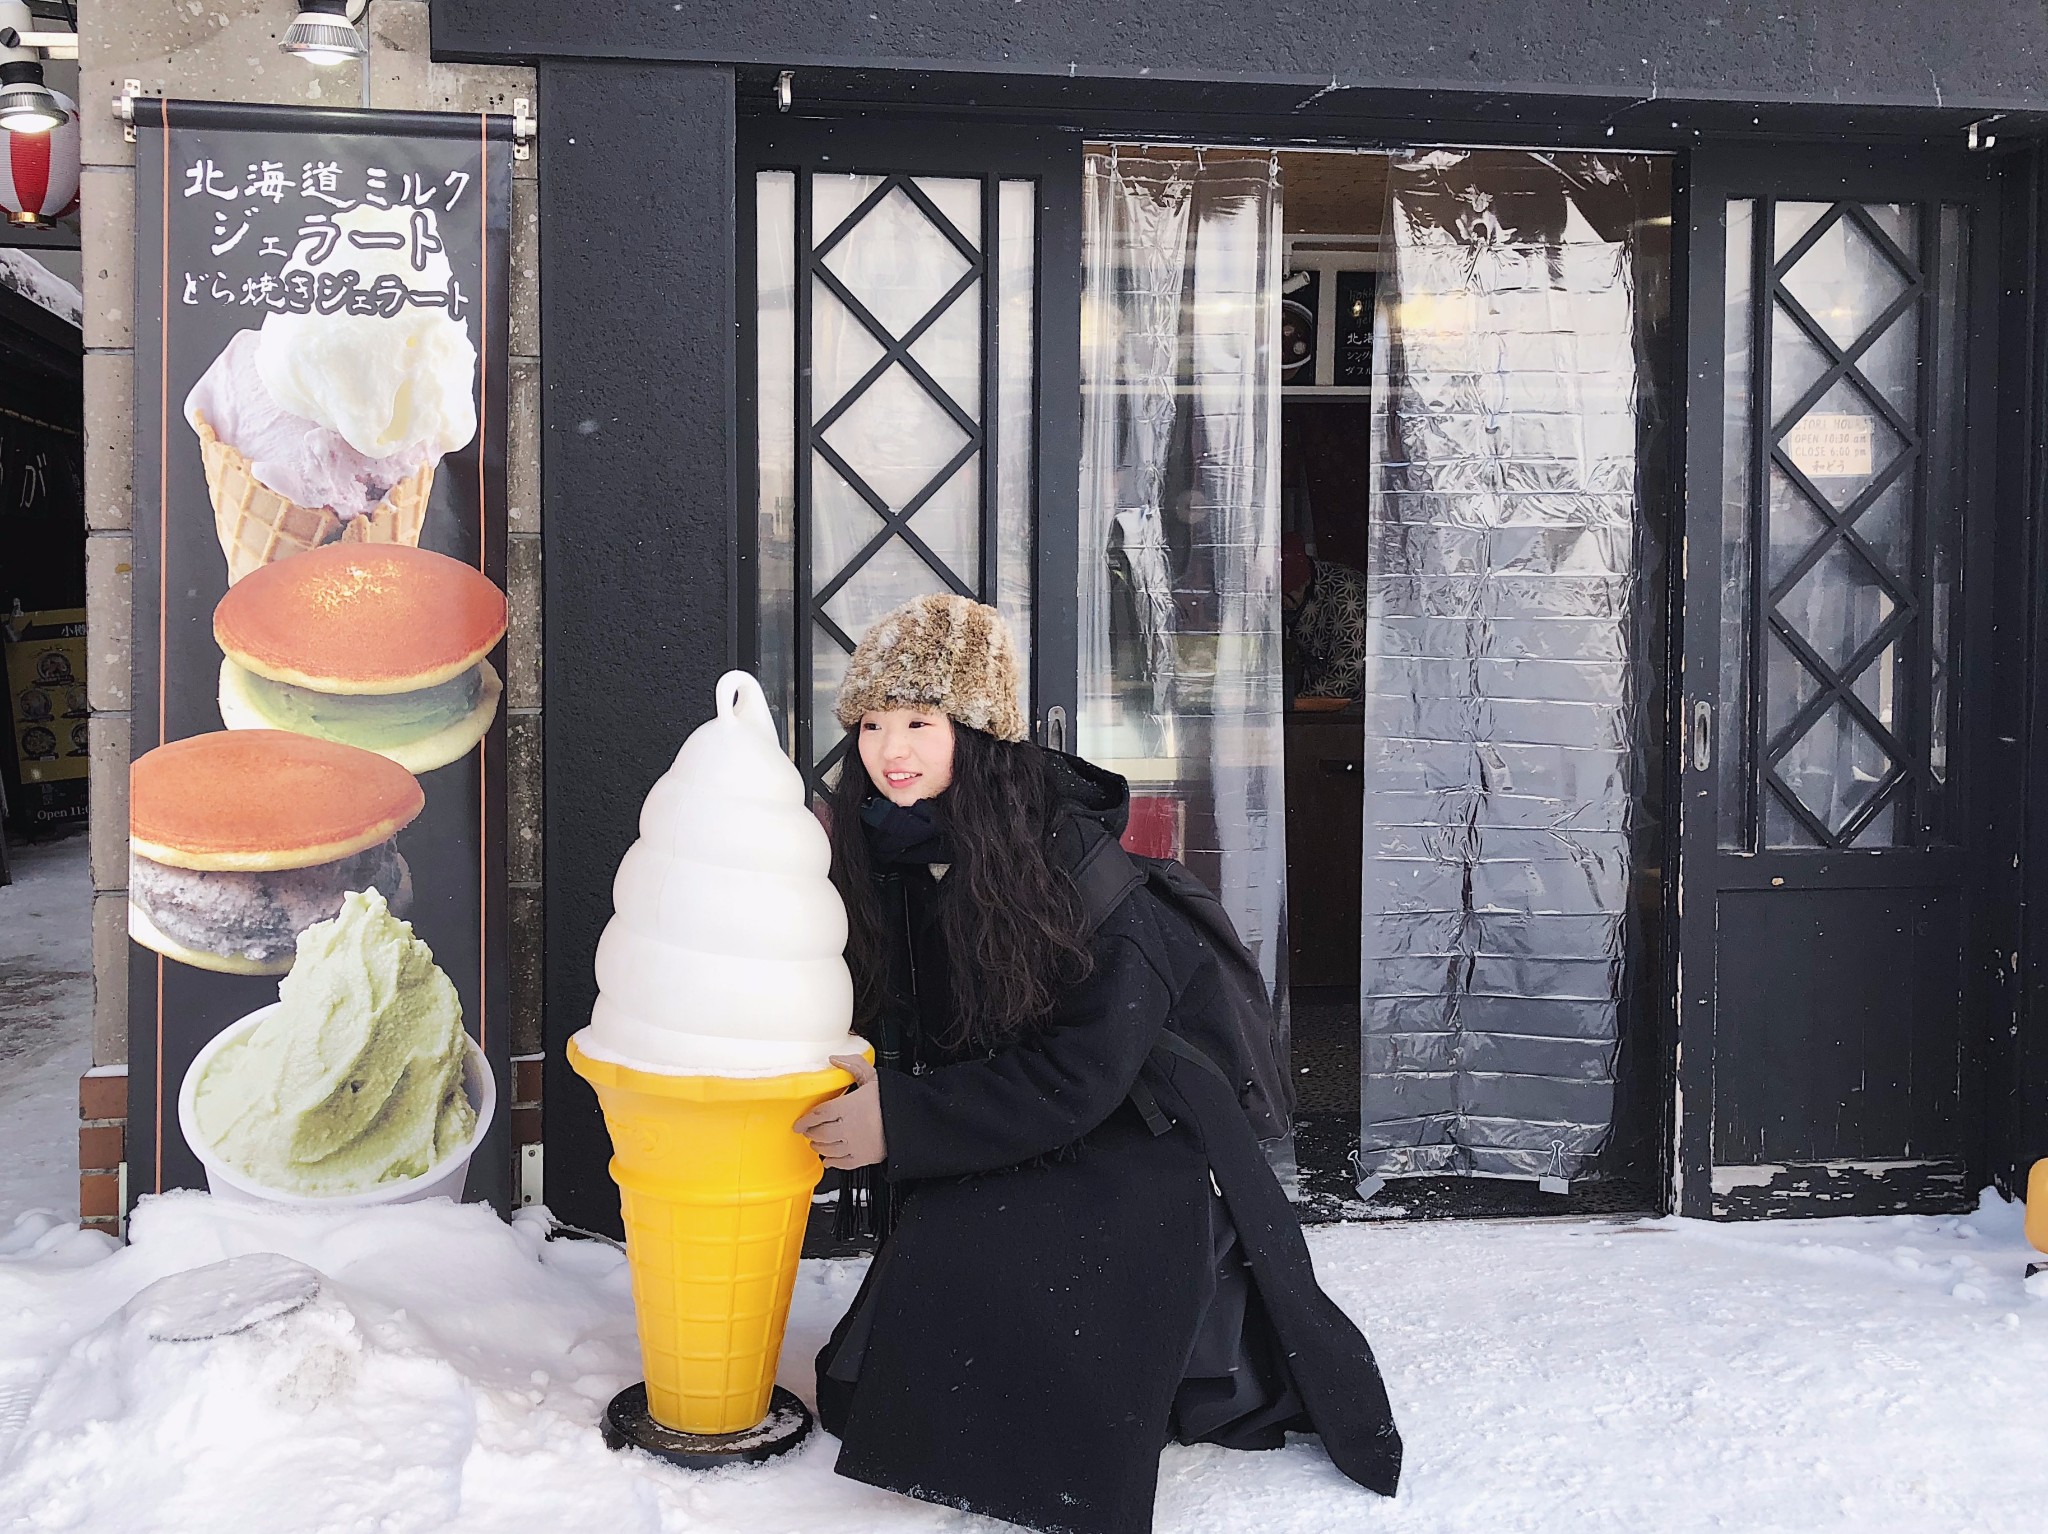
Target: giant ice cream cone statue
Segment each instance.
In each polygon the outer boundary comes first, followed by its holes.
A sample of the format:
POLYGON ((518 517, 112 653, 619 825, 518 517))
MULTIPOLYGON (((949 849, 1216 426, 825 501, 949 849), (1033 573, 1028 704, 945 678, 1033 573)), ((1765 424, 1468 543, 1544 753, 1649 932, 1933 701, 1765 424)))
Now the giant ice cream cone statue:
MULTIPOLYGON (((764 697, 752 676, 733 671, 717 683, 717 716, 694 732, 644 802, 639 839, 625 854, 614 885, 615 913, 597 949, 598 996, 590 1024, 569 1042, 570 1064, 596 1088, 611 1133, 646 1377, 646 1414, 679 1443, 638 1442, 693 1463, 682 1440, 756 1430, 766 1416, 819 1159, 791 1126, 803 1112, 851 1083, 827 1058, 864 1049, 849 1030, 853 991, 843 958, 846 916, 829 878, 830 846, 807 806, 803 778, 780 749, 764 697)), ((619 1429, 619 1401, 607 1421, 619 1429)))
MULTIPOLYGON (((2034 1162, 2030 1172, 2025 1207, 2024 1232, 2031 1245, 2048 1255, 2048 1157, 2034 1162)), ((2048 1272, 2048 1261, 2028 1265, 2028 1277, 2031 1282, 2039 1275, 2048 1272)))

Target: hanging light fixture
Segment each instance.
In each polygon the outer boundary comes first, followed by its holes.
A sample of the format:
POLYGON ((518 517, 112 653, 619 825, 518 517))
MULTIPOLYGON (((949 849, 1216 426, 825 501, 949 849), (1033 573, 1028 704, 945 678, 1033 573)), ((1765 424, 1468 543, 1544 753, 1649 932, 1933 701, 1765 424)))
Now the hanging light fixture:
POLYGON ((80 174, 80 133, 75 103, 61 92, 54 92, 59 106, 66 110, 69 120, 54 130, 30 134, 0 130, 0 211, 7 223, 19 228, 51 229, 77 209, 80 174))
POLYGON ((280 49, 320 68, 368 58, 369 47, 354 23, 367 8, 367 0, 299 0, 298 13, 281 40, 280 49))
POLYGON ((75 57, 76 37, 72 34, 47 34, 33 31, 34 19, 25 0, 0 0, 0 129, 13 134, 38 135, 48 133, 70 121, 74 113, 45 85, 39 48, 47 48, 53 55, 63 52, 75 57))
POLYGON ((9 60, 0 64, 0 129, 17 134, 46 134, 63 125, 71 115, 44 83, 42 66, 39 62, 9 60))

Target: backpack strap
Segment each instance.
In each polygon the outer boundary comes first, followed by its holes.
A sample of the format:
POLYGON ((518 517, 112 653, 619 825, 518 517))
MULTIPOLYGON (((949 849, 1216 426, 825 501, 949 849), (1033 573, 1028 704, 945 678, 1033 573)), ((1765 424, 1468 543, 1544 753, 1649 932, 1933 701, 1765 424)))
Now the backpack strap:
POLYGON ((1208 1073, 1228 1088, 1234 1099, 1239 1091, 1237 1086, 1209 1054, 1176 1033, 1163 1029, 1153 1046, 1154 1051, 1169 1054, 1194 1064, 1208 1073))
POLYGON ((1146 882, 1146 869, 1113 838, 1104 835, 1082 854, 1069 873, 1082 905, 1085 935, 1092 936, 1129 893, 1146 882))
POLYGON ((1129 1101, 1140 1115, 1152 1135, 1156 1137, 1166 1134, 1173 1126, 1173 1122, 1160 1107, 1155 1096, 1145 1082, 1141 1078, 1134 1081, 1128 1096, 1129 1101))
MULTIPOLYGON (((1234 1097, 1237 1090, 1223 1070, 1207 1053, 1169 1029, 1162 1029, 1152 1048, 1154 1052, 1170 1055, 1193 1063, 1230 1089, 1234 1097)), ((1128 1098, 1154 1137, 1165 1135, 1173 1126, 1173 1121, 1160 1107, 1154 1094, 1141 1076, 1132 1085, 1128 1098)))
MULTIPOLYGON (((1117 840, 1104 836, 1082 854, 1070 874, 1083 906, 1085 932, 1091 936, 1131 892, 1148 881, 1148 866, 1128 852, 1117 840)), ((1151 1049, 1188 1061, 1217 1079, 1236 1097, 1240 1089, 1211 1056, 1170 1029, 1162 1028, 1151 1049)), ((1127 1097, 1155 1137, 1170 1131, 1173 1121, 1163 1112, 1150 1088, 1141 1078, 1134 1083, 1127 1097)))

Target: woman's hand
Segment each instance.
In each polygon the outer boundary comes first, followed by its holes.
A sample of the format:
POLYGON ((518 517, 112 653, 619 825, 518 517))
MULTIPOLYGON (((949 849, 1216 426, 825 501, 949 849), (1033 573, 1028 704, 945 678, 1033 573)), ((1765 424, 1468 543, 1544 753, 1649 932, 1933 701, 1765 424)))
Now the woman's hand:
POLYGON ((826 1166, 845 1171, 883 1162, 887 1152, 875 1067, 864 1056, 834 1056, 830 1061, 855 1077, 855 1085, 837 1097, 815 1106, 793 1124, 796 1132, 805 1136, 826 1166))

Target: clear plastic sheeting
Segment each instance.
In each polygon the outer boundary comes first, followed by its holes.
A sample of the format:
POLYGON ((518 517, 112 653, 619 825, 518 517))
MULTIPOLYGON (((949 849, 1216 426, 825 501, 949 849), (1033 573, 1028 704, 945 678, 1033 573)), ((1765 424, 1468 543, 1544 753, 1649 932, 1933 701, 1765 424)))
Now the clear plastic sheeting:
POLYGON ((1130 778, 1134 797, 1132 841, 1142 852, 1177 855, 1217 891, 1272 983, 1281 959, 1285 862, 1278 536, 1279 402, 1276 358, 1280 229, 1277 160, 1268 153, 1123 148, 1092 150, 1084 160, 1078 750, 1130 778))
POLYGON ((1392 165, 1375 383, 1363 860, 1361 1176, 1456 1174, 1571 1179, 1584 1172, 1612 1130, 1644 723, 1632 658, 1642 545, 1637 507, 1636 299, 1629 242, 1640 211, 1624 162, 1606 157, 1438 151, 1397 156, 1392 165))

